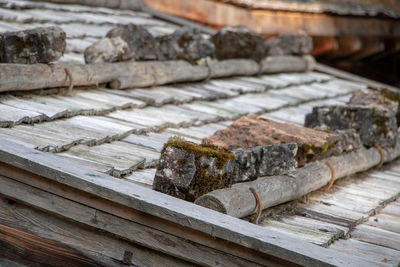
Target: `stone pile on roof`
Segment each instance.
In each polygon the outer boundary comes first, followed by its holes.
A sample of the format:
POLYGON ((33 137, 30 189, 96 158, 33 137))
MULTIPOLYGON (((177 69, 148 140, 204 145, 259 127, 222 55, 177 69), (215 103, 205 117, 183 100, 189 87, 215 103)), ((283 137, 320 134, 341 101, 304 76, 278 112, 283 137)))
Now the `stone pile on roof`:
MULTIPOLYGON (((367 90, 367 84, 350 81, 316 71, 284 73, 277 69, 274 74, 259 74, 258 65, 250 64, 253 70, 234 77, 218 77, 183 83, 158 85, 148 88, 128 88, 124 90, 112 90, 100 84, 87 88, 76 86, 68 95, 65 87, 69 85, 68 74, 62 69, 62 87, 51 86, 47 89, 25 92, 2 93, 0 100, 0 138, 15 142, 30 148, 51 153, 70 162, 116 177, 115 181, 130 182, 151 189, 162 149, 170 137, 177 136, 196 144, 201 144, 202 140, 226 128, 243 115, 256 114, 262 118, 303 126, 306 114, 311 113, 314 106, 345 105, 356 90, 367 90)), ((279 212, 278 217, 270 217, 276 210, 267 209, 261 215, 259 222, 264 229, 272 229, 321 246, 330 246, 327 250, 336 250, 362 257, 367 261, 383 264, 382 259, 397 264, 400 252, 396 246, 400 234, 395 223, 397 204, 393 203, 376 216, 377 222, 372 216, 376 210, 398 197, 400 185, 398 167, 391 166, 387 170, 362 174, 356 179, 338 181, 328 192, 319 191, 309 195, 310 202, 296 204, 289 214, 279 212), (370 232, 394 237, 383 246, 369 237, 370 232), (348 240, 343 239, 354 229, 355 236, 348 240), (345 250, 350 246, 357 247, 357 251, 345 250), (383 224, 376 228, 370 227, 378 225, 381 219, 383 224)), ((139 24, 155 36, 173 33, 179 26, 153 17, 145 12, 23 1, 18 1, 10 5, 6 0, 0 3, 0 27, 3 32, 7 30, 24 30, 31 27, 57 25, 66 32, 66 51, 57 64, 64 61, 83 63, 85 48, 102 39, 107 32, 121 24, 139 24)), ((354 165, 362 161, 379 161, 381 155, 372 147, 368 158, 349 158, 347 164, 354 165)), ((300 191, 304 188, 293 183, 310 181, 287 176, 282 181, 300 191)), ((312 166, 323 166, 324 185, 330 180, 331 170, 320 161, 312 166)), ((246 193, 252 214, 257 204, 252 192, 247 186, 246 193)), ((271 186, 270 199, 286 193, 271 186)), ((249 65, 249 61, 230 61, 224 67, 234 68, 244 62, 249 65)), ((73 69, 76 64, 69 64, 72 73, 85 72, 80 69, 73 69)), ((267 183, 276 182, 265 177, 260 182, 267 183)), ((256 182, 253 188, 259 191, 256 182)), ((24 83, 30 81, 25 77, 24 83)))

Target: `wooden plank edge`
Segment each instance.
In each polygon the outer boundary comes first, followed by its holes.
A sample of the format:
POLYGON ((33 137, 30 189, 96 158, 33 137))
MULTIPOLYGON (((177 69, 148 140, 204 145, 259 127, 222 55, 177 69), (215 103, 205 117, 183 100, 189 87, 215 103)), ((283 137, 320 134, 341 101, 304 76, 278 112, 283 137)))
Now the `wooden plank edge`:
POLYGON ((315 69, 313 70, 324 73, 340 78, 356 82, 359 82, 367 85, 371 87, 381 88, 385 88, 398 92, 400 89, 396 87, 379 82, 366 78, 334 68, 320 63, 316 63, 315 65, 315 69))
MULTIPOLYGON (((17 230, 25 232, 29 235, 33 235, 43 239, 50 240, 50 242, 45 242, 45 247, 49 243, 53 242, 62 243, 62 245, 77 251, 93 260, 100 265, 112 267, 117 267, 124 263, 128 263, 142 266, 150 264, 155 266, 161 262, 166 266, 185 266, 191 264, 157 251, 151 250, 141 246, 132 244, 124 240, 119 239, 106 233, 88 227, 84 227, 80 224, 29 206, 19 203, 7 198, 0 196, 0 218, 1 224, 17 230), (124 253, 133 253, 132 260, 124 259, 124 253)), ((44 263, 53 266, 58 264, 50 258, 48 260, 44 259, 44 263)), ((23 260, 34 260, 30 258, 26 258, 24 253, 20 258, 23 260)), ((27 246, 33 243, 29 240, 27 246)), ((11 258, 6 253, 5 258, 11 258)), ((39 243, 36 245, 40 246, 43 244, 39 243)), ((42 254, 40 250, 38 255, 42 254)), ((2 251, 0 249, 0 256, 2 251)))

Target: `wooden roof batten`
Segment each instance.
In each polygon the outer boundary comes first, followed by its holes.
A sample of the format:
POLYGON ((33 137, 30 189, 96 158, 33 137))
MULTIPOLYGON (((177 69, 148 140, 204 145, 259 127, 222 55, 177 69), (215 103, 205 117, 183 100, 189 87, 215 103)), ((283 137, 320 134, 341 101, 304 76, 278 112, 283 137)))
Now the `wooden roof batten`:
POLYGON ((269 35, 273 34, 292 33, 302 29, 309 34, 315 36, 335 36, 346 35, 367 36, 396 37, 400 37, 400 22, 395 19, 368 17, 370 16, 342 16, 327 14, 319 12, 309 12, 281 10, 255 9, 249 9, 223 2, 224 1, 206 0, 194 0, 186 1, 184 6, 180 0, 152 0, 144 2, 151 8, 171 15, 178 16, 198 22, 203 23, 219 28, 229 25, 236 25, 239 23, 255 30, 256 32, 269 35))
POLYGON ((1 139, 0 146, 0 184, 0 195, 79 223, 108 232, 130 242, 137 243, 179 258, 207 265, 212 265, 212 260, 248 263, 263 265, 270 264, 297 264, 309 266, 342 266, 346 265, 369 266, 376 265, 364 260, 328 250, 249 223, 142 187, 65 161, 51 154, 41 152, 1 139), (160 234, 170 242, 158 242, 151 238, 143 238, 142 232, 160 234), (198 258, 205 254, 196 254, 199 245, 205 251, 213 252, 216 257, 206 256, 201 263, 198 258), (183 251, 180 242, 192 249, 183 251), (124 227, 115 227, 122 223, 124 227), (194 241, 198 247, 191 245, 194 241), (120 230, 125 228, 131 231, 120 230))

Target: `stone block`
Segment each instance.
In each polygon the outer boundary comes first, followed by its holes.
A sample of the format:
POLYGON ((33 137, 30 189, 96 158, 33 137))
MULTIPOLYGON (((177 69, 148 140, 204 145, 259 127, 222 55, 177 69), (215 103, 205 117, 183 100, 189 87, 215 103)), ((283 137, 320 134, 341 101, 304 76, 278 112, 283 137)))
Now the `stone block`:
POLYGON ((126 25, 121 25, 109 31, 106 35, 106 37, 111 38, 119 37, 127 43, 131 53, 133 53, 136 60, 157 60, 160 56, 160 51, 159 42, 142 26, 131 24, 126 25))
POLYGON ((211 147, 200 146, 177 138, 173 138, 166 143, 162 152, 153 183, 153 189, 176 197, 190 201, 194 201, 198 197, 211 191, 230 186, 233 182, 233 177, 236 171, 235 155, 225 150, 211 147))
POLYGON ((338 142, 338 135, 336 134, 307 128, 291 124, 277 122, 259 117, 255 115, 248 115, 240 118, 224 130, 217 131, 213 136, 203 139, 203 144, 210 144, 228 149, 247 148, 277 144, 297 143, 298 147, 297 159, 299 166, 303 166, 307 162, 321 157, 338 142))
POLYGON ((198 145, 175 138, 173 138, 166 143, 162 152, 153 183, 153 189, 185 200, 192 201, 204 194, 214 190, 228 187, 234 183, 249 181, 253 180, 260 176, 275 175, 281 175, 293 170, 297 167, 296 155, 297 151, 297 144, 284 144, 261 146, 245 149, 236 149, 230 152, 224 149, 203 145, 198 145))
POLYGON ((135 55, 129 48, 128 44, 123 40, 119 37, 115 37, 113 38, 104 38, 88 47, 85 49, 84 54, 85 62, 88 64, 92 63, 107 62, 115 62, 124 61, 132 59, 135 55))
POLYGON ((170 60, 181 59, 186 60, 190 62, 194 62, 202 58, 209 57, 213 56, 215 52, 215 47, 213 43, 208 39, 203 36, 199 30, 189 27, 182 27, 170 35, 167 35, 156 38, 159 43, 161 53, 160 60, 170 60))
POLYGON ((283 34, 279 35, 273 39, 266 42, 266 46, 268 47, 268 56, 296 55, 305 55, 310 54, 313 48, 313 42, 311 37, 307 33, 302 32, 295 34, 283 34))
POLYGON ((306 127, 325 127, 330 130, 337 130, 354 129, 359 135, 364 146, 369 147, 376 143, 384 147, 392 147, 396 144, 397 138, 397 122, 396 117, 398 109, 398 104, 374 92, 366 94, 361 92, 356 92, 347 105, 323 106, 314 107, 311 113, 306 115, 305 124, 306 127))
POLYGON ((7 32, 0 34, 0 63, 7 63, 32 64, 41 63, 47 63, 58 60, 64 53, 66 45, 66 33, 59 27, 41 27, 28 30, 15 32, 7 32))
POLYGON ((231 151, 236 156, 237 170, 237 174, 234 178, 234 183, 254 180, 258 177, 276 175, 282 175, 294 170, 297 166, 297 162, 296 157, 298 148, 297 144, 290 143, 292 144, 281 144, 262 146, 244 149, 235 149, 231 151))
POLYGON ((216 58, 221 59, 242 58, 253 59, 259 62, 266 56, 267 52, 267 48, 265 44, 265 40, 264 36, 255 33, 248 28, 244 26, 231 26, 222 28, 220 32, 216 33, 211 39, 215 46, 216 50, 216 58))

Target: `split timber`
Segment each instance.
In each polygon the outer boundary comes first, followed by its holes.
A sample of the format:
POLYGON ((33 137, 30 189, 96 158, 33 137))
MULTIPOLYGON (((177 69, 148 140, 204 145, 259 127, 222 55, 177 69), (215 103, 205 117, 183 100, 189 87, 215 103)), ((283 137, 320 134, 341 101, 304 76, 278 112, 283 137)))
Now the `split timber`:
POLYGON ((316 266, 356 265, 369 266, 369 262, 292 238, 285 235, 154 191, 75 165, 49 154, 27 148, 5 140, 0 140, 0 246, 12 252, 5 255, 0 254, 0 258, 8 256, 13 260, 18 259, 18 253, 33 254, 38 263, 53 265, 61 260, 70 266, 119 266, 123 265, 152 266, 179 266, 183 265, 224 266, 293 266, 297 265, 316 266), (48 254, 54 258, 44 256, 48 254))

